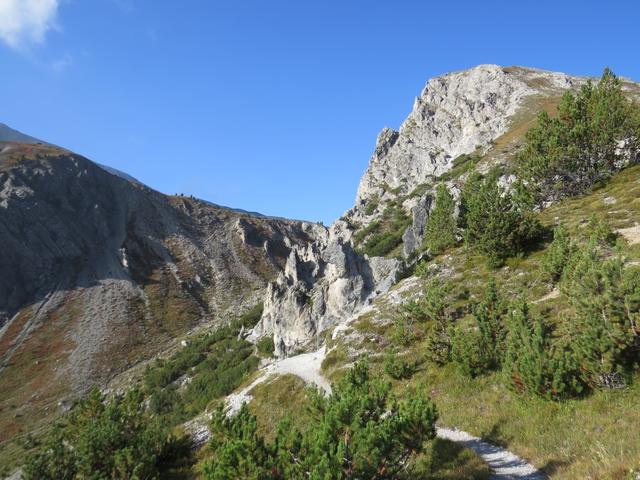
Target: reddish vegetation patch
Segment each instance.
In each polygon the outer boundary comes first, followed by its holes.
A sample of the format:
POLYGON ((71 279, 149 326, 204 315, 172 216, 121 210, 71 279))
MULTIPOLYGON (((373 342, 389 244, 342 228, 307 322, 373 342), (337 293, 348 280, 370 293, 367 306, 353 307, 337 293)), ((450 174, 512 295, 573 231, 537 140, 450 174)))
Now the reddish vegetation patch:
POLYGON ((57 416, 60 410, 57 406, 58 399, 69 390, 61 374, 65 358, 74 347, 73 342, 63 333, 69 331, 71 327, 70 323, 77 317, 74 306, 74 298, 71 294, 64 304, 52 312, 37 326, 16 350, 5 368, 0 374, 0 391, 12 393, 0 399, 0 446, 20 433, 26 433, 49 422, 50 418, 57 416))
POLYGON ((19 142, 0 142, 0 169, 7 169, 18 164, 22 161, 31 161, 48 156, 57 156, 69 154, 69 152, 60 148, 48 145, 40 144, 30 144, 19 142))
POLYGON ((7 329, 0 339, 0 360, 4 361, 4 357, 12 346, 13 346, 14 342, 22 331, 31 316, 31 307, 27 307, 19 312, 16 317, 12 320, 7 329))

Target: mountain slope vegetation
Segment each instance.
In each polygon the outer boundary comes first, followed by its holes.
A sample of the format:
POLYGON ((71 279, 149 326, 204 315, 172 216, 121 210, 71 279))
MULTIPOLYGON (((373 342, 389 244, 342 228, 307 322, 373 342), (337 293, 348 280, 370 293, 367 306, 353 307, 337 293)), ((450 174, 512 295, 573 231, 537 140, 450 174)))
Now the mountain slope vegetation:
MULTIPOLYGON (((436 424, 460 428, 514 451, 554 479, 593 478, 632 479, 640 467, 638 396, 640 373, 640 175, 637 141, 640 136, 640 107, 634 99, 638 89, 606 69, 599 82, 483 65, 465 75, 473 80, 469 88, 463 73, 450 75, 451 88, 432 81, 400 132, 383 131, 359 193, 360 202, 330 231, 328 247, 312 242, 292 249, 283 271, 267 291, 265 310, 296 302, 296 312, 318 311, 336 301, 322 271, 335 265, 334 255, 346 263, 350 250, 335 247, 353 241, 369 267, 381 255, 403 265, 389 291, 376 291, 337 328, 307 325, 316 342, 324 340, 327 350, 321 372, 334 383, 331 395, 303 387, 298 379, 281 376, 251 390, 254 401, 231 418, 224 413, 223 397, 242 385, 250 385, 260 360, 268 361, 270 350, 281 351, 287 337, 264 328, 259 308, 215 331, 193 337, 122 386, 130 393, 101 394, 94 391, 47 433, 21 442, 27 452, 26 478, 83 478, 88 468, 99 478, 334 478, 487 478, 489 473, 468 450, 456 450, 434 438, 436 424), (430 110, 419 102, 453 98, 451 108, 467 108, 458 98, 462 88, 476 89, 475 77, 496 81, 518 100, 483 98, 477 108, 510 115, 461 140, 467 151, 453 158, 460 124, 443 133, 417 115, 430 110), (432 155, 433 169, 402 181, 396 175, 404 161, 416 161, 416 144, 432 147, 444 142, 432 155), (209 421, 210 442, 196 453, 189 449, 189 432, 182 423, 196 416, 209 421), (254 326, 273 338, 266 342, 246 334, 254 326), (128 425, 117 433, 112 422, 128 425), (381 177, 397 184, 376 184, 381 177), (97 451, 113 452, 102 460, 97 451)), ((165 306, 161 318, 182 322, 188 309, 167 314, 165 306)), ((195 206, 179 197, 171 200, 187 210, 195 206)), ((157 293, 160 304, 167 299, 167 290, 157 293)), ((74 316, 73 303, 61 321, 74 316)), ((436 112, 448 122, 449 112, 436 112)), ((280 333, 289 320, 279 322, 280 333)))

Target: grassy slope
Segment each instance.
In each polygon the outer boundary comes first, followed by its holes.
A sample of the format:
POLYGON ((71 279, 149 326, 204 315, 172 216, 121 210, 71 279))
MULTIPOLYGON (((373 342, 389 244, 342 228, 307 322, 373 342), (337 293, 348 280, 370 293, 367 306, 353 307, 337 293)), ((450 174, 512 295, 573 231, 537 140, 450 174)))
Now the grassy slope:
MULTIPOLYGON (((309 419, 305 406, 305 384, 302 380, 295 376, 289 374, 275 377, 255 387, 250 394, 255 398, 249 405, 250 410, 257 418, 260 432, 270 440, 274 439, 278 422, 289 415, 298 428, 303 429, 309 419)), ((431 463, 431 471, 430 480, 461 480, 465 479, 482 480, 489 478, 489 470, 485 463, 473 452, 447 440, 437 439, 429 445, 427 457, 431 463)))
MULTIPOLYGON (((558 479, 599 478, 627 479, 629 468, 640 466, 640 410, 637 405, 640 398, 640 378, 625 391, 599 391, 583 399, 558 403, 517 395, 507 389, 498 373, 472 380, 462 377, 452 366, 440 367, 422 363, 420 370, 409 381, 395 382, 398 393, 422 384, 429 389, 439 408, 443 425, 454 426, 508 447, 558 479)), ((544 245, 523 258, 511 259, 505 267, 495 272, 489 271, 481 258, 461 247, 450 251, 432 261, 434 275, 452 279, 458 292, 467 290, 470 299, 479 296, 491 275, 495 276, 505 295, 512 298, 522 294, 533 303, 533 308, 557 319, 558 313, 569 307, 562 296, 545 299, 554 287, 540 279, 538 263, 545 249, 544 245)), ((593 213, 605 217, 615 230, 640 224, 640 165, 627 169, 613 177, 608 184, 583 197, 565 201, 543 211, 540 218, 545 225, 551 226, 561 221, 578 236, 593 213)), ((371 352, 374 361, 381 369, 378 354, 392 342, 398 311, 397 302, 391 302, 389 294, 377 300, 375 310, 364 315, 351 325, 350 332, 335 343, 335 348, 324 362, 325 372, 335 378, 341 374, 340 367, 352 361, 353 355, 365 351, 371 352)), ((409 297, 419 293, 424 280, 407 279, 395 288, 396 293, 406 290, 401 296, 409 297)), ((405 349, 407 357, 422 362, 426 345, 419 338, 405 349)), ((640 244, 628 245, 623 250, 629 261, 640 261, 640 244)))

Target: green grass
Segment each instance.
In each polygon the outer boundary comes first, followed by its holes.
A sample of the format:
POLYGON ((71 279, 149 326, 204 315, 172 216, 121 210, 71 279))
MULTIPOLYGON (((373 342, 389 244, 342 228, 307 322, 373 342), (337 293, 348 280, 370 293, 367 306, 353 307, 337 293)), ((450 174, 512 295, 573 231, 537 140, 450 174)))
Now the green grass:
POLYGON ((269 441, 274 440, 278 423, 289 415, 297 428, 303 429, 307 419, 307 412, 305 408, 306 391, 306 383, 297 376, 287 374, 272 378, 256 386, 249 394, 254 398, 249 404, 249 410, 257 418, 260 434, 265 436, 269 441))
POLYGON ((401 205, 401 201, 393 201, 387 203, 386 207, 380 219, 371 223, 366 227, 356 232, 354 236, 354 244, 364 253, 370 256, 386 256, 391 257, 399 256, 401 251, 398 249, 401 245, 404 232, 411 223, 411 219, 401 205))
POLYGON ((475 168, 482 158, 480 156, 473 154, 462 154, 453 160, 451 169, 439 176, 437 180, 441 182, 444 182, 456 179, 475 168))
MULTIPOLYGON (((640 397, 640 374, 636 373, 631 384, 624 390, 597 390, 583 398, 555 402, 514 393, 498 372, 471 379, 462 376, 453 364, 439 367, 424 361, 426 346, 423 335, 418 332, 413 343, 406 347, 403 359, 421 364, 412 378, 394 381, 394 389, 399 396, 414 388, 427 388, 439 408, 441 425, 462 429, 508 448, 543 469, 554 479, 602 479, 629 480, 629 469, 640 467, 640 409, 637 402, 640 397)), ((562 295, 538 303, 555 286, 541 277, 539 263, 550 240, 549 234, 536 247, 522 256, 509 259, 501 270, 489 270, 482 258, 462 246, 430 260, 434 270, 427 270, 427 276, 452 280, 456 286, 449 301, 458 309, 479 298, 491 276, 495 277, 502 295, 508 300, 523 296, 530 302, 533 311, 543 313, 552 324, 562 324, 564 312, 570 311, 568 300, 562 295)), ((564 200, 543 211, 539 218, 549 231, 560 221, 564 223, 574 239, 584 242, 587 236, 586 226, 592 214, 606 219, 613 229, 626 228, 640 223, 640 166, 633 166, 618 173, 605 185, 582 197, 564 200)), ((331 379, 338 379, 357 354, 369 352, 374 370, 383 376, 382 354, 394 341, 395 326, 388 319, 399 320, 399 308, 389 304, 384 294, 375 301, 376 310, 369 312, 351 325, 353 333, 335 339, 322 368, 331 379)), ((630 245, 621 242, 622 252, 629 261, 640 261, 640 244, 630 245)), ((421 286, 416 286, 412 294, 419 294, 421 286)))
POLYGON ((429 480, 485 480, 489 478, 491 473, 490 469, 486 463, 474 452, 451 441, 437 438, 430 445, 426 455, 430 465, 429 480))
MULTIPOLYGON (((305 425, 308 421, 308 414, 305 406, 307 385, 301 379, 293 375, 287 374, 270 379, 254 388, 250 393, 254 397, 249 406, 250 412, 257 417, 259 433, 271 441, 275 436, 277 424, 286 417, 290 417, 296 427, 304 430, 305 425)), ((489 477, 490 471, 487 465, 472 451, 447 440, 435 439, 428 447, 426 452, 418 460, 426 470, 424 478, 431 480, 484 480, 489 477)))
POLYGON ((508 390, 495 374, 472 379, 461 377, 451 365, 444 368, 431 367, 414 376, 410 384, 405 384, 402 389, 423 385, 428 388, 439 409, 443 425, 454 426, 480 436, 494 443, 506 446, 544 470, 555 478, 615 478, 616 473, 638 461, 639 450, 637 433, 640 426, 640 412, 637 407, 637 401, 640 390, 637 384, 624 391, 599 391, 584 399, 555 402, 529 397, 523 397, 508 390))

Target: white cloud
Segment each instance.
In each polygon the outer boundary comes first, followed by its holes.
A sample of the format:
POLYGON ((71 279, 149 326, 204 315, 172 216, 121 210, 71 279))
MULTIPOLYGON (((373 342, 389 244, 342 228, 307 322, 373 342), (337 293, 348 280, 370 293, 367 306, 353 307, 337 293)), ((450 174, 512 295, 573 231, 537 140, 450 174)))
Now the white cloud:
POLYGON ((46 33, 55 27, 56 14, 59 6, 59 0, 0 0, 0 39, 13 48, 20 49, 43 42, 46 33))
POLYGON ((65 55, 55 60, 51 64, 51 68, 53 72, 57 73, 61 73, 66 70, 73 65, 74 61, 72 56, 69 54, 65 54, 65 55))
POLYGON ((127 14, 132 13, 135 9, 134 4, 132 0, 112 0, 113 3, 122 11, 127 14))

